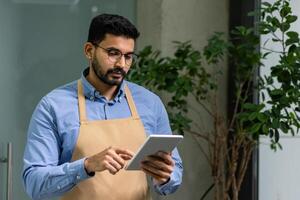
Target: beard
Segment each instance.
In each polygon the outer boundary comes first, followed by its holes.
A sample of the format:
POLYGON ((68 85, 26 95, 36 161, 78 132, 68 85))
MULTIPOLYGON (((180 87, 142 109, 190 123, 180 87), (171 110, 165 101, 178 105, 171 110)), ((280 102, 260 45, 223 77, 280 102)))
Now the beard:
POLYGON ((102 72, 101 70, 102 68, 96 59, 95 57, 92 61, 91 65, 94 72, 99 79, 99 80, 108 85, 113 86, 117 86, 121 85, 126 75, 126 72, 120 67, 115 67, 111 69, 108 69, 106 73, 102 72), (113 76, 114 74, 118 76, 121 76, 121 79, 113 76))

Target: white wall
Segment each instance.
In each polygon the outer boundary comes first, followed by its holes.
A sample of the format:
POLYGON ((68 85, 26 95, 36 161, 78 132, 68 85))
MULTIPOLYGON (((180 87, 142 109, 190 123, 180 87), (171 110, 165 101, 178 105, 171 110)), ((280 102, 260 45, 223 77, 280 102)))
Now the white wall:
MULTIPOLYGON (((263 144, 260 145, 259 157, 259 200, 298 200, 300 196, 299 184, 300 176, 300 161, 299 157, 300 153, 300 137, 286 137, 279 140, 283 147, 282 151, 273 152, 269 147, 269 145, 263 144)), ((269 140, 266 138, 262 138, 261 141, 263 143, 268 143, 269 140)))
MULTIPOLYGON (((300 161, 299 157, 300 153, 300 137, 285 136, 280 138, 280 142, 283 147, 282 151, 273 152, 269 146, 269 139, 266 137, 260 137, 259 164, 259 200, 295 200, 299 199, 300 195, 300 191, 298 188, 300 177, 300 161)), ((267 66, 261 69, 261 74, 266 74, 270 72, 270 66, 274 65, 279 58, 274 55, 272 55, 263 63, 267 66)), ((293 13, 299 17, 300 11, 300 1, 291 1, 293 13)), ((300 32, 300 20, 298 20, 293 28, 295 31, 300 32)), ((262 44, 270 36, 262 36, 262 44)), ((278 49, 279 47, 271 43, 271 49, 278 49)))

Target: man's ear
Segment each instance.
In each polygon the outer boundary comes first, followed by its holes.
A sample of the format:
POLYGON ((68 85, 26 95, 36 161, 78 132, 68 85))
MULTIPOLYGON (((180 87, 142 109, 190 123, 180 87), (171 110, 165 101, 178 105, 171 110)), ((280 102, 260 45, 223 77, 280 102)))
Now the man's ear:
POLYGON ((93 56, 94 52, 94 48, 95 49, 93 44, 89 42, 86 42, 84 46, 84 53, 87 59, 91 60, 93 56))

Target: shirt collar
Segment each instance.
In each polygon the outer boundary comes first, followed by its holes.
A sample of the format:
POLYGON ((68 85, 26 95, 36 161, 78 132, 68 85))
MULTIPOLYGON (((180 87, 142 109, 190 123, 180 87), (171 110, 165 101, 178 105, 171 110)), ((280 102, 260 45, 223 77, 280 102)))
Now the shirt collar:
MULTIPOLYGON (((81 76, 81 79, 84 91, 84 96, 91 100, 98 99, 102 99, 106 101, 107 101, 105 97, 104 96, 100 94, 100 92, 95 89, 93 85, 92 86, 86 78, 86 77, 89 73, 89 67, 85 69, 84 69, 81 76)), ((124 80, 119 88, 118 92, 114 99, 108 102, 114 103, 116 102, 120 102, 123 96, 124 98, 125 94, 124 90, 125 86, 125 83, 126 81, 124 80)))

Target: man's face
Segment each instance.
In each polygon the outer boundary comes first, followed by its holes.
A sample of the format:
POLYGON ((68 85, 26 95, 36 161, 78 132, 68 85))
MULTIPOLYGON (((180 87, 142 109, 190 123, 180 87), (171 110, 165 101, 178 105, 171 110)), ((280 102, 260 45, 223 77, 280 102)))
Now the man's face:
POLYGON ((99 80, 108 85, 112 86, 116 86, 120 85, 128 72, 131 66, 128 61, 129 56, 133 53, 134 49, 134 40, 123 36, 116 36, 109 34, 107 34, 104 40, 99 43, 100 44, 95 45, 95 50, 91 62, 91 66, 99 80), (120 57, 120 59, 115 59, 114 55, 117 55, 118 53, 125 54, 120 57))

